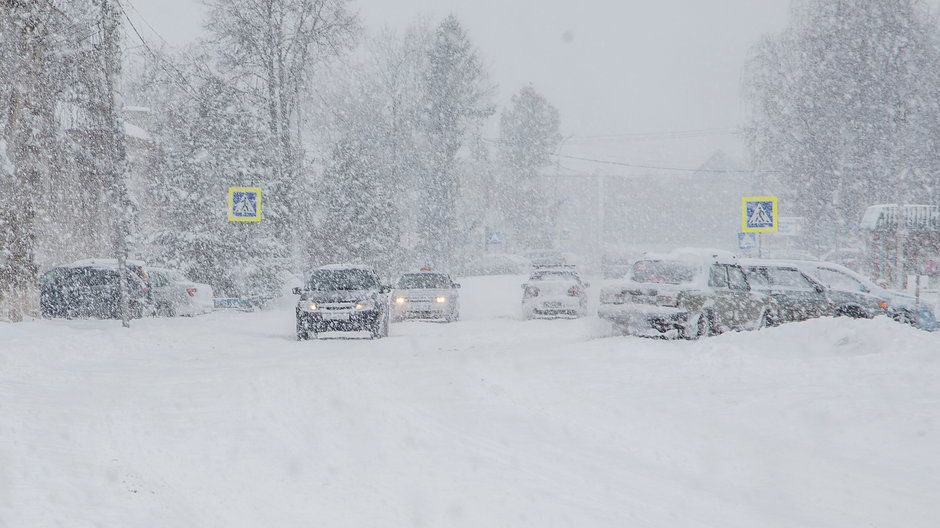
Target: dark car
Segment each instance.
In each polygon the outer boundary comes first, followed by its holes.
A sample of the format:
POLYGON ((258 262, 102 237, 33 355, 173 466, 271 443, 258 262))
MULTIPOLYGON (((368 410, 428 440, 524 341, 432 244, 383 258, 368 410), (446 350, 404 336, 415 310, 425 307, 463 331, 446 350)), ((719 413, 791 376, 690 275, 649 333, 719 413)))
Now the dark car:
POLYGON ((84 317, 105 318, 120 318, 120 279, 126 280, 130 314, 134 319, 153 314, 154 310, 150 279, 142 261, 127 260, 125 273, 119 273, 117 259, 86 259, 50 269, 40 277, 40 306, 43 317, 80 318, 84 317))
POLYGON ((318 268, 311 272, 304 286, 295 288, 294 293, 300 295, 296 310, 296 330, 298 340, 305 340, 327 331, 368 331, 374 339, 388 336, 389 320, 389 298, 390 286, 382 285, 379 276, 372 267, 357 265, 330 265, 318 268))
POLYGON ((798 269, 795 265, 785 264, 769 260, 746 259, 741 262, 753 290, 765 293, 770 297, 773 315, 769 323, 773 325, 788 322, 802 321, 812 318, 834 315, 835 308, 825 286, 798 269))

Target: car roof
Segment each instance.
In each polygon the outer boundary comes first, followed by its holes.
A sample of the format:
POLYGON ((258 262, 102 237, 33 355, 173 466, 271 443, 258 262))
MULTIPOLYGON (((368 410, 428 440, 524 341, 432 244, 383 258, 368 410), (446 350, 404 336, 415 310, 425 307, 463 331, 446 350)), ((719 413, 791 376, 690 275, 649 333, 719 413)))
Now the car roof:
MULTIPOLYGON (((109 258, 93 258, 89 259, 78 260, 68 264, 61 266, 62 267, 76 268, 81 267, 89 267, 105 269, 116 269, 118 265, 117 259, 109 258)), ((145 267, 144 261, 130 259, 125 260, 126 265, 145 267)))
POLYGON ((373 267, 361 264, 329 264, 327 265, 319 266, 313 271, 320 270, 363 270, 371 272, 375 272, 373 267))
POLYGON ((664 253, 647 253, 637 260, 674 260, 691 262, 703 264, 711 264, 715 263, 724 264, 738 264, 738 258, 731 252, 724 250, 705 248, 680 248, 664 253))
POLYGON ((769 267, 790 269, 799 270, 799 266, 789 261, 786 261, 771 259, 747 258, 743 258, 738 261, 743 267, 769 267))

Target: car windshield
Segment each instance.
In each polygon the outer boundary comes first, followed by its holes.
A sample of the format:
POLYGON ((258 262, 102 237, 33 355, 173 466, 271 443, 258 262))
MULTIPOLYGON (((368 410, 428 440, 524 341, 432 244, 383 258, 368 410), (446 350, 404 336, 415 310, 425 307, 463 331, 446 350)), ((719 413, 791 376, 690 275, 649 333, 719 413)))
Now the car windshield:
POLYGON ((403 275, 399 280, 397 284, 397 288, 408 289, 419 289, 442 288, 447 288, 451 287, 451 281, 447 275, 438 273, 413 273, 403 275))
POLYGON ((631 272, 631 277, 634 282, 653 283, 678 284, 691 282, 695 276, 697 268, 695 264, 679 261, 642 260, 635 263, 631 272))
POLYGON ((532 273, 529 280, 538 281, 573 281, 578 280, 578 276, 576 273, 569 271, 563 271, 553 270, 551 271, 537 271, 532 273))
POLYGON ((377 285, 374 275, 366 269, 336 269, 334 270, 317 270, 312 273, 307 284, 307 288, 311 290, 325 291, 342 290, 363 290, 375 288, 377 285))

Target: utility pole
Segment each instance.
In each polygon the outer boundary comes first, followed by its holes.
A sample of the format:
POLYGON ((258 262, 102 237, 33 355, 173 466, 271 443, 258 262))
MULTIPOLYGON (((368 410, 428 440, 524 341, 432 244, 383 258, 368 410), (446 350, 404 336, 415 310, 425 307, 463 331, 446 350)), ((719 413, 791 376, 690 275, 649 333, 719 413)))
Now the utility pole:
POLYGON ((906 216, 905 195, 907 174, 906 145, 906 109, 902 101, 898 107, 899 124, 899 169, 898 196, 896 219, 897 224, 896 233, 896 272, 895 277, 896 289, 903 291, 906 286, 906 273, 904 269, 904 246, 906 235, 906 226, 907 220, 906 216))
POLYGON ((126 183, 127 165, 125 135, 123 121, 119 113, 123 105, 117 88, 121 70, 120 25, 120 7, 115 0, 101 0, 103 36, 100 50, 104 67, 105 111, 105 126, 103 142, 107 147, 106 154, 110 161, 109 168, 109 195, 113 221, 114 250, 116 254, 119 282, 119 309, 123 328, 129 327, 130 317, 128 283, 131 278, 127 265, 128 247, 130 233, 130 202, 126 183))

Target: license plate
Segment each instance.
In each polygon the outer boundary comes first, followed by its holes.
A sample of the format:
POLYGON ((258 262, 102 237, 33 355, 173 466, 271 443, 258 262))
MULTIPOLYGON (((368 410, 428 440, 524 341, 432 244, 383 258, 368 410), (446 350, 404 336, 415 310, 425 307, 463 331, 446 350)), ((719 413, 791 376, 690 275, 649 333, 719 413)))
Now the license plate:
POLYGON ((559 302, 546 302, 542 305, 547 308, 560 308, 563 304, 559 302))
POLYGON ((330 313, 326 312, 322 316, 324 320, 339 321, 345 321, 349 320, 349 313, 330 313))

